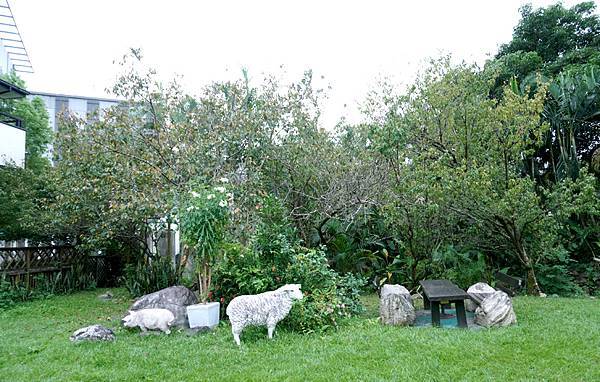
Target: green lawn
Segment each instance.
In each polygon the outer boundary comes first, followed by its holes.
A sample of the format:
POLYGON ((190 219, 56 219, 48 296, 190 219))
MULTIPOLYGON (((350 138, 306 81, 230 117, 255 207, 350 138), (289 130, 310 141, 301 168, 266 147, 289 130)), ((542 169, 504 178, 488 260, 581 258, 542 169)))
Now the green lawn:
POLYGON ((0 314, 0 379, 7 381, 71 380, 94 381, 117 380, 191 381, 196 380, 244 380, 263 381, 270 380, 327 381, 363 380, 368 381, 391 380, 493 380, 506 381, 511 380, 600 381, 600 302, 592 299, 540 298, 519 297, 513 301, 520 324, 510 328, 474 331, 449 329, 383 327, 377 321, 377 298, 366 296, 367 313, 363 317, 350 320, 338 331, 323 335, 304 335, 280 331, 272 342, 266 339, 266 329, 247 330, 242 337, 243 345, 241 349, 234 344, 227 323, 223 322, 216 331, 189 337, 183 333, 173 333, 169 336, 142 336, 119 327, 119 319, 130 302, 121 290, 113 291, 118 298, 107 303, 96 298, 103 290, 97 290, 28 303, 0 314), (76 328, 95 323, 99 323, 115 329, 118 339, 113 343, 93 343, 71 344, 68 337, 76 328))

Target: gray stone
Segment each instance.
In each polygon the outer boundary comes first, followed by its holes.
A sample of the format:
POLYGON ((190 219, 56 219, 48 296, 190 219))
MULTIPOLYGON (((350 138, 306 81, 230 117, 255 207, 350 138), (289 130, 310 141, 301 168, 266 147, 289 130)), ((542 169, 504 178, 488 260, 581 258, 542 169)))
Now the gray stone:
POLYGON ((100 295, 97 297, 101 300, 106 301, 112 300, 114 296, 113 295, 110 291, 108 292, 100 295))
POLYGON ((93 325, 91 326, 85 327, 77 330, 70 336, 70 340, 74 342, 87 341, 114 341, 116 338, 113 331, 101 325, 93 325))
POLYGON ((485 327, 508 326, 516 323, 517 322, 510 297, 505 292, 499 291, 495 291, 492 295, 483 300, 475 312, 475 324, 485 327))
POLYGON ((467 300, 465 306, 467 311, 474 312, 484 299, 492 295, 496 290, 484 282, 480 282, 473 285, 468 288, 467 292, 471 298, 470 300, 467 300))
POLYGON ((198 303, 198 300, 195 294, 190 290, 183 286, 173 286, 141 297, 135 301, 129 310, 137 311, 137 310, 154 308, 159 309, 166 309, 172 312, 175 316, 175 320, 172 325, 182 327, 189 327, 186 310, 186 306, 198 303))
POLYGON ((380 303, 380 319, 383 324, 404 326, 413 324, 416 317, 415 311, 410 293, 406 288, 400 285, 395 285, 385 284, 381 290, 380 303))

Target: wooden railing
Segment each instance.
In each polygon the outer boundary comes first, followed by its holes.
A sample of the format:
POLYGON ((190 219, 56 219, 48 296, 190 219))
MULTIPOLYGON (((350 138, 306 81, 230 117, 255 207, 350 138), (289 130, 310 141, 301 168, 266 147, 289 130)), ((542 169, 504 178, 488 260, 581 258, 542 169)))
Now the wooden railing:
POLYGON ((19 247, 0 247, 0 279, 4 278, 13 283, 22 283, 28 287, 33 287, 37 275, 43 275, 49 278, 59 272, 74 271, 87 274, 94 278, 98 286, 112 286, 116 282, 120 269, 120 262, 114 262, 115 258, 102 255, 90 255, 83 253, 72 246, 63 245, 61 246, 19 247))
POLYGON ((29 285, 32 276, 41 273, 52 273, 70 269, 77 262, 82 260, 81 255, 71 246, 46 246, 42 247, 12 247, 0 248, 0 273, 15 279, 24 279, 26 284, 29 285))

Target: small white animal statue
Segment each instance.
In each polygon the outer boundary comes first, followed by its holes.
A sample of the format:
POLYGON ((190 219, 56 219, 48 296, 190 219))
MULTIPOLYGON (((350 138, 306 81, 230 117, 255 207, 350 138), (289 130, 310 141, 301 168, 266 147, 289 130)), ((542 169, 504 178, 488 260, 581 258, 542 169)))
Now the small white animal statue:
POLYGON ((226 312, 231 322, 234 341, 240 346, 240 334, 246 326, 255 325, 266 325, 268 329, 268 338, 272 338, 277 323, 287 316, 292 307, 293 300, 299 300, 303 297, 300 284, 287 284, 274 291, 271 291, 255 295, 243 295, 234 298, 227 307, 226 312))
POLYGON ((123 318, 122 322, 125 327, 132 328, 138 326, 144 334, 149 329, 158 329, 167 334, 170 334, 169 326, 172 325, 175 320, 174 314, 170 311, 166 309, 143 309, 136 311, 129 311, 129 314, 123 318))

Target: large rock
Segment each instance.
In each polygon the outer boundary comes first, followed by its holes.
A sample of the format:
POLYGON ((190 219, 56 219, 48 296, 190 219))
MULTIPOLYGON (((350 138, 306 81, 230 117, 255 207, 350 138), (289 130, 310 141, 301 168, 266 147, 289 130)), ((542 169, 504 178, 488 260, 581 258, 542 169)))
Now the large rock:
POLYGON ((479 282, 469 287, 467 291, 471 299, 466 301, 466 309, 471 312, 474 312, 484 299, 492 295, 495 291, 495 289, 487 284, 482 282, 479 282))
POLYGON ((404 287, 400 285, 393 285, 387 284, 382 287, 380 298, 380 319, 383 324, 394 325, 412 325, 414 322, 416 317, 415 310, 413 306, 410 292, 404 287))
POLYGON ((517 322, 510 297, 505 292, 499 291, 495 291, 493 294, 483 300, 475 312, 475 324, 485 327, 506 326, 514 324, 517 322))
POLYGON ((114 341, 116 338, 113 331, 101 325, 93 325, 91 326, 85 327, 77 330, 70 336, 70 340, 74 342, 87 341, 114 341))
POLYGON ((172 326, 189 327, 186 311, 186 306, 198 303, 198 300, 195 294, 190 290, 183 286, 174 286, 146 295, 145 295, 136 300, 130 308, 130 310, 136 310, 152 308, 160 308, 170 310, 176 318, 172 326))

